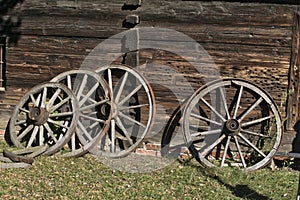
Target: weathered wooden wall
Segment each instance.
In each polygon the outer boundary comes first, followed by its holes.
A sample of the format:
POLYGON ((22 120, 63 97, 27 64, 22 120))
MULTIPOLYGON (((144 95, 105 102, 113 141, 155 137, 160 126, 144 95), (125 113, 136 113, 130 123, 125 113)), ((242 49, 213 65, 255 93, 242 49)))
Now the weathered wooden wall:
MULTIPOLYGON (((289 74, 293 29, 294 14, 297 9, 297 5, 228 2, 216 1, 144 0, 141 7, 134 10, 122 10, 125 0, 106 1, 80 0, 25 0, 23 4, 16 9, 15 13, 19 14, 22 20, 21 27, 22 35, 17 45, 9 48, 7 52, 7 90, 0 94, 0 110, 2 119, 6 118, 20 97, 32 86, 49 80, 59 73, 70 69, 79 68, 86 55, 98 44, 107 38, 128 29, 122 27, 122 23, 128 14, 136 14, 140 16, 141 22, 139 27, 157 27, 173 29, 189 36, 199 42, 212 57, 223 77, 235 77, 244 78, 255 82, 267 90, 281 107, 283 118, 287 117, 286 110, 286 102, 289 80, 289 74)), ((169 56, 162 52, 140 51, 140 65, 152 59, 151 62, 163 64, 179 70, 180 74, 184 73, 187 79, 196 82, 198 75, 190 70, 190 66, 173 55, 169 56), (154 62, 153 54, 157 55, 154 62)), ((172 105, 165 105, 157 90, 158 100, 172 112, 172 105)), ((154 70, 146 67, 143 73, 149 77, 154 70)), ((169 84, 174 84, 179 76, 175 77, 169 84)), ((292 136, 282 143, 290 143, 292 136)), ((3 123, 0 128, 5 128, 3 123)), ((163 73, 158 74, 163 77, 163 73)))

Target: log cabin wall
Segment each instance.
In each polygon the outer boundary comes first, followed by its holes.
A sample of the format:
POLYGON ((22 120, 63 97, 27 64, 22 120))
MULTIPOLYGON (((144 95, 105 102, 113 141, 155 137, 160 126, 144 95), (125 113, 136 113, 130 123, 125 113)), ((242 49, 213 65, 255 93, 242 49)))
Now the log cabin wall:
MULTIPOLYGON (((101 42, 111 36, 128 29, 122 27, 123 22, 127 15, 132 14, 138 15, 141 21, 138 27, 157 27, 173 29, 189 36, 201 44, 213 59, 217 66, 222 77, 236 77, 254 81, 270 93, 280 107, 283 118, 288 117, 286 101, 289 93, 289 76, 294 20, 298 5, 294 4, 262 3, 215 1, 147 0, 143 0, 141 6, 131 10, 123 9, 125 0, 106 1, 102 0, 55 0, 51 1, 41 0, 25 0, 21 5, 17 6, 12 14, 18 14, 21 19, 21 35, 17 45, 8 48, 6 58, 7 62, 6 73, 6 91, 0 93, 0 128, 5 129, 8 118, 14 106, 27 90, 39 83, 47 81, 58 74, 67 70, 79 68, 86 55, 101 42)), ((183 74, 190 81, 196 83, 199 76, 196 72, 190 71, 189 64, 175 56, 162 51, 139 51, 141 66, 150 60, 154 63, 158 63, 172 67, 181 73, 171 79, 169 84, 180 84, 180 78, 183 74)), ((177 105, 166 105, 167 99, 161 98, 162 105, 168 107, 168 114, 172 113, 177 105)), ((143 72, 147 76, 156 76, 152 72, 151 65, 148 65, 143 72)), ((292 136, 282 143, 290 143, 292 136)), ((161 95, 158 90, 157 99, 161 95)), ((199 87, 201 83, 192 86, 199 87)))

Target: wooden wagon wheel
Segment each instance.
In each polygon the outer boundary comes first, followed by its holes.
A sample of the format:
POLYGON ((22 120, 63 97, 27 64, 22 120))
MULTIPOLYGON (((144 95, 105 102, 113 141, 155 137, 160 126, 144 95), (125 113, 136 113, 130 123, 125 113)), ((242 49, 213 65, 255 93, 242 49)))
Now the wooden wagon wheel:
POLYGON ((155 113, 155 98, 152 89, 149 84, 143 76, 133 68, 123 65, 109 65, 97 69, 96 72, 103 75, 107 81, 110 89, 113 93, 111 103, 112 108, 113 106, 113 114, 108 134, 102 137, 97 147, 96 147, 89 152, 99 156, 104 156, 112 158, 122 157, 127 155, 137 147, 141 143, 145 136, 151 129, 155 113))
POLYGON ((272 158, 278 149, 282 135, 282 125, 280 115, 277 106, 270 96, 262 89, 256 85, 247 81, 238 79, 225 79, 212 82, 202 87, 196 91, 188 101, 183 113, 183 130, 185 139, 192 153, 197 160, 207 166, 240 166, 246 171, 253 171, 265 166, 272 158))
POLYGON ((76 127, 79 115, 79 104, 73 92, 64 85, 59 83, 43 83, 34 87, 26 93, 15 107, 10 120, 9 126, 10 136, 13 143, 15 145, 19 148, 29 148, 31 147, 48 145, 50 147, 42 154, 49 155, 58 151, 68 142, 76 127))
POLYGON ((80 156, 88 152, 98 141, 102 134, 104 134, 108 129, 112 114, 110 107, 107 103, 110 102, 111 93, 105 80, 101 76, 96 73, 92 71, 86 70, 72 70, 60 74, 52 79, 51 82, 58 82, 64 84, 73 91, 76 97, 79 102, 79 120, 78 120, 75 132, 68 143, 69 149, 66 147, 62 153, 63 156, 80 156), (105 107, 107 109, 102 109, 105 107))

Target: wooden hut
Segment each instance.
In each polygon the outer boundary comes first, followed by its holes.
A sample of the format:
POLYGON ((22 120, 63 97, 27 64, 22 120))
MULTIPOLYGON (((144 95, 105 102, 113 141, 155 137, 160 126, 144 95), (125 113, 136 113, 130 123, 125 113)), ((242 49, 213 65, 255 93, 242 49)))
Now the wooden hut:
MULTIPOLYGON (((36 84, 48 81, 53 77, 62 72, 80 67, 84 59, 99 43, 112 36, 130 28, 125 22, 131 23, 130 17, 138 17, 136 27, 155 27, 173 29, 183 33, 195 40, 207 51, 218 67, 222 77, 234 77, 246 79, 255 82, 271 94, 280 108, 282 117, 285 122, 285 132, 281 147, 282 152, 290 152, 297 143, 293 142, 297 135, 299 117, 299 79, 300 75, 298 54, 300 49, 299 35, 300 31, 300 20, 299 3, 295 0, 259 0, 255 1, 239 0, 206 1, 202 0, 189 1, 179 0, 117 0, 113 1, 95 0, 26 0, 22 1, 2 1, 6 16, 1 15, 3 23, 9 15, 11 24, 0 24, 7 29, 1 29, 0 60, 1 73, 0 78, 0 129, 5 130, 7 122, 14 106, 27 90, 36 84), (7 43, 8 39, 15 37, 15 43, 7 43), (9 2, 14 2, 13 6, 9 2)), ((174 56, 161 51, 139 51, 139 64, 143 64, 155 54, 160 63, 182 70, 178 76, 174 75, 171 84, 179 84, 182 74, 193 82, 197 74, 189 71, 188 64, 174 56)), ((166 98, 158 99, 172 114, 172 105, 167 105, 170 101, 166 98)), ((142 73, 150 76, 151 70, 146 70, 142 73)), ((114 62, 121 62, 121 58, 114 62)), ((157 98, 161 95, 158 91, 157 98)))

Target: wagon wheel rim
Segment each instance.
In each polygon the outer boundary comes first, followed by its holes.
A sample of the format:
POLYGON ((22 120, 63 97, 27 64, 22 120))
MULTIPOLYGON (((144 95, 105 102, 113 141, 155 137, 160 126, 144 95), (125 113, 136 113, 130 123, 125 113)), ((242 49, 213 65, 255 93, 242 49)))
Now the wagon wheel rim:
POLYGON ((131 152, 137 148, 144 138, 151 130, 155 115, 155 99, 152 88, 146 79, 137 70, 125 65, 111 65, 107 66, 104 66, 97 69, 95 71, 105 77, 108 83, 110 89, 113 93, 111 102, 111 106, 113 109, 113 114, 108 133, 101 138, 99 145, 90 151, 92 153, 97 156, 103 156, 111 158, 115 158, 127 156, 131 152), (144 95, 145 99, 141 100, 140 94, 144 95))
POLYGON ((267 165, 275 154, 280 144, 282 136, 282 124, 278 108, 276 104, 269 94, 261 88, 253 83, 239 79, 225 79, 212 82, 198 89, 188 101, 183 113, 183 130, 185 142, 187 143, 192 154, 198 161, 206 166, 211 167, 216 166, 220 167, 227 166, 240 166, 245 172, 257 170, 267 165))
POLYGON ((63 84, 67 86, 75 95, 79 103, 79 119, 74 133, 71 137, 68 143, 68 147, 65 147, 64 151, 61 152, 62 156, 66 157, 77 156, 81 156, 88 152, 92 148, 97 144, 101 136, 107 132, 112 115, 112 110, 108 103, 110 102, 111 97, 111 93, 105 80, 95 72, 88 70, 72 70, 65 72, 58 75, 51 80, 51 82, 58 82, 63 84), (103 110, 104 106, 106 108, 104 112, 103 110))
POLYGON ((79 115, 79 104, 73 92, 64 85, 59 83, 49 83, 51 82, 37 85, 30 90, 23 96, 15 107, 10 120, 9 129, 11 139, 14 145, 20 148, 30 148, 36 146, 42 146, 46 145, 50 147, 42 154, 46 155, 50 155, 55 153, 61 149, 68 141, 72 135, 76 127, 79 115))

